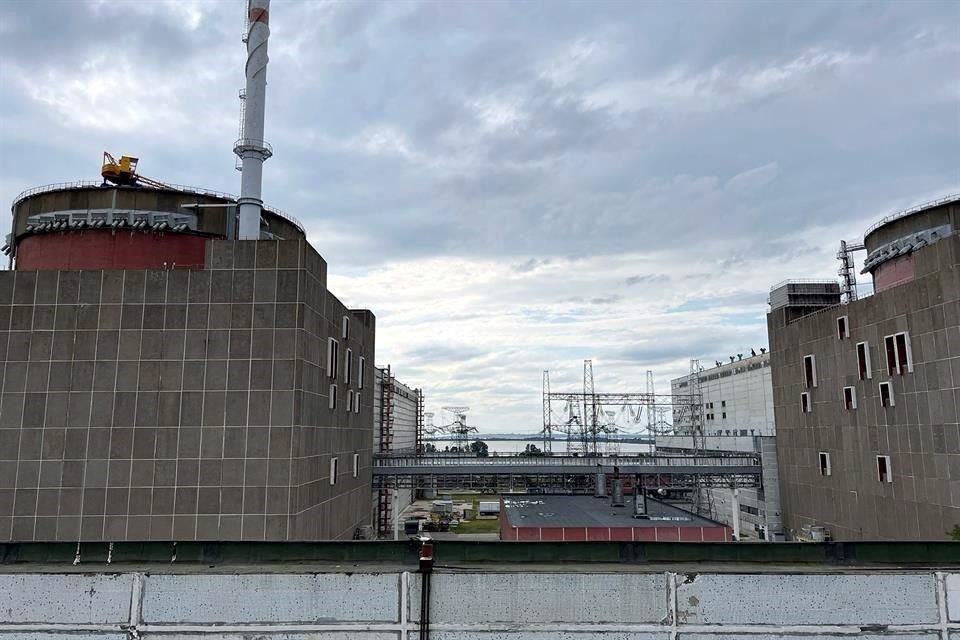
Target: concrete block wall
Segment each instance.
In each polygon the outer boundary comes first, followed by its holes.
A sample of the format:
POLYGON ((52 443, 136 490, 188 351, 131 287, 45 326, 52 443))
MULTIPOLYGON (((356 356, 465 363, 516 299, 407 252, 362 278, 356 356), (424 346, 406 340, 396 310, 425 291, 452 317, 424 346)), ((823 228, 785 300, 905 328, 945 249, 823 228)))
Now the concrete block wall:
POLYGON ((357 527, 369 522, 371 499, 372 366, 368 366, 359 414, 346 407, 347 393, 360 391, 355 381, 341 380, 340 405, 328 408, 327 336, 341 339, 341 361, 352 347, 354 373, 361 354, 373 365, 375 320, 369 312, 347 310, 326 288, 326 263, 305 241, 208 241, 205 269, 154 271, 0 271, 0 541, 285 540, 349 539, 357 527), (347 314, 353 319, 350 339, 340 338, 341 320, 347 314), (337 482, 329 482, 330 457, 340 456, 337 482), (361 457, 357 475, 352 470, 354 452, 361 457))
MULTIPOLYGON (((431 640, 581 640, 608 638, 615 640, 740 640, 854 637, 872 640, 955 640, 960 634, 960 574, 929 571, 850 570, 840 573, 781 571, 769 566, 764 573, 609 572, 587 567, 570 570, 519 572, 500 570, 436 572, 432 577, 430 607, 431 640)), ((4 599, 0 621, 0 640, 84 637, 89 638, 314 638, 320 640, 408 640, 419 637, 421 577, 418 573, 391 571, 237 573, 198 572, 180 568, 181 573, 0 573, 0 592, 4 599)))

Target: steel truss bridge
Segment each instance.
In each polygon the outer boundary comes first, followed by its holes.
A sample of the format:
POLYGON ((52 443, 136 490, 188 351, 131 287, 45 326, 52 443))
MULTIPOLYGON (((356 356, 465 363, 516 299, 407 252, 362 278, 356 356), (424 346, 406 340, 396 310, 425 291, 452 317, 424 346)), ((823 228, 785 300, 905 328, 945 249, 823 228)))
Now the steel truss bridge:
POLYGON ((638 477, 643 486, 653 489, 689 489, 697 487, 761 487, 761 464, 759 455, 747 453, 702 455, 648 454, 629 456, 461 457, 437 455, 374 455, 373 482, 375 488, 434 488, 439 490, 476 488, 513 489, 574 490, 591 486, 598 472, 638 477))

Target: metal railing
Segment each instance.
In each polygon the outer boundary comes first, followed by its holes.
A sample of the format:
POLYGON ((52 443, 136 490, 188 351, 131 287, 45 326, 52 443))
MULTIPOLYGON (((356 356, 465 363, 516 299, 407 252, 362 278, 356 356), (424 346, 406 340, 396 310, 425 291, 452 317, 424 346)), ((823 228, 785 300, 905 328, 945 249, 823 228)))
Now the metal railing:
POLYGON ((883 218, 869 228, 864 234, 865 237, 879 228, 893 221, 913 214, 923 210, 950 203, 960 201, 960 193, 945 196, 941 198, 929 201, 889 215, 883 218))
MULTIPOLYGON (((96 181, 74 181, 68 182, 54 183, 35 187, 23 191, 16 196, 11 207, 11 214, 22 201, 30 197, 40 194, 54 191, 85 188, 99 188, 104 183, 96 181)), ((237 195, 205 188, 196 187, 165 182, 163 184, 171 190, 235 201, 239 200, 237 195)), ((305 233, 305 229, 302 223, 295 217, 275 207, 264 205, 264 210, 283 219, 297 227, 301 232, 305 233)), ((163 190, 155 187, 143 187, 158 190, 163 190)))
POLYGON ((825 285, 830 284, 838 284, 836 280, 826 279, 787 279, 776 284, 770 287, 771 292, 789 284, 821 284, 825 285))
POLYGON ((234 148, 234 152, 239 156, 246 151, 253 151, 261 154, 266 159, 272 157, 273 153, 272 145, 264 140, 242 137, 235 141, 234 148))

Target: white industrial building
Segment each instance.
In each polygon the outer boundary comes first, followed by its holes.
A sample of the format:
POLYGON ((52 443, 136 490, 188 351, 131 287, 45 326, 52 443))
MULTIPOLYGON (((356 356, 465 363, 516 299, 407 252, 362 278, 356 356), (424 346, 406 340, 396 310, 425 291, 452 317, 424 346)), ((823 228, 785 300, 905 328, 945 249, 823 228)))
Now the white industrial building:
MULTIPOLYGON (((380 454, 403 453, 416 453, 418 449, 418 433, 422 432, 423 408, 422 391, 408 386, 396 380, 389 365, 385 367, 375 367, 374 406, 374 451, 380 454)), ((375 520, 378 524, 378 535, 392 537, 395 516, 415 499, 415 489, 378 489, 375 502, 376 516, 375 520)))
MULTIPOLYGON (((702 401, 700 412, 704 436, 703 450, 725 452, 755 452, 760 453, 763 467, 763 488, 734 490, 720 489, 710 490, 714 518, 734 527, 742 538, 780 539, 782 534, 775 440, 776 431, 774 418, 772 385, 769 353, 762 353, 724 363, 699 372, 699 384, 702 401), (736 523, 735 512, 740 519, 736 523)), ((689 451, 694 448, 691 432, 691 412, 687 410, 674 410, 673 434, 656 435, 656 450, 661 451, 689 451)), ((674 396, 690 395, 692 374, 671 380, 671 389, 674 396)))
MULTIPOLYGON (((700 373, 700 388, 703 398, 701 414, 705 436, 775 436, 772 386, 769 353, 759 354, 706 369, 700 373)), ((671 380, 672 394, 677 395, 690 394, 690 375, 671 380)), ((677 433, 690 433, 689 413, 683 413, 681 419, 675 421, 674 428, 677 433)))

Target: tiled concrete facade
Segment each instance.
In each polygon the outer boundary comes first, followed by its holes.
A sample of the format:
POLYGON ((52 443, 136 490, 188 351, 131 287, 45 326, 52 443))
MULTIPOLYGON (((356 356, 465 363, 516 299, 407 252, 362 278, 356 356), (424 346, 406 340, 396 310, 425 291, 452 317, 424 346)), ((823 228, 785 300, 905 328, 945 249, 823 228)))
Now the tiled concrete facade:
POLYGON ((823 525, 835 539, 943 539, 960 520, 960 299, 960 237, 955 235, 912 252, 914 280, 852 303, 831 307, 788 323, 789 307, 775 309, 768 316, 782 501, 786 528, 797 533, 806 525, 823 525), (884 337, 906 331, 912 354, 912 371, 888 374, 884 337), (860 380, 856 344, 865 342, 869 344, 871 379, 860 380), (815 355, 816 387, 806 388, 804 355, 815 355), (879 481, 877 456, 889 456, 892 482, 879 481), (882 407, 879 384, 892 383, 894 406, 882 407), (837 317, 848 316, 849 338, 839 339, 837 317), (856 409, 846 409, 843 387, 855 389, 856 409), (821 475, 819 452, 830 455, 830 475, 821 475), (801 411, 801 396, 809 392, 810 412, 801 411))
POLYGON ((370 520, 374 318, 368 311, 349 311, 326 288, 326 262, 304 241, 207 241, 207 269, 191 271, 0 271, 0 352, 3 356, 0 405, 0 540, 299 540, 349 538, 370 520), (328 372, 328 336, 339 342, 339 373, 334 381, 328 372), (338 386, 337 408, 329 409, 331 383, 338 386), (338 458, 336 484, 330 483, 331 457, 338 458), (362 391, 359 384, 360 356, 367 362, 362 391), (349 318, 348 337, 342 337, 344 315, 349 318))

